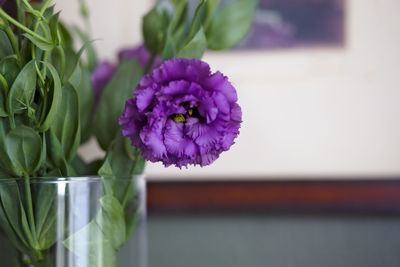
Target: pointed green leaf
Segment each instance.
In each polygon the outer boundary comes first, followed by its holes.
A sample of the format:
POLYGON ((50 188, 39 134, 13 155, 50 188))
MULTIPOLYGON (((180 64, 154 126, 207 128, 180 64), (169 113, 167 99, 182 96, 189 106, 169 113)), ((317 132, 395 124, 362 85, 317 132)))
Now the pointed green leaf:
MULTIPOLYGON (((9 89, 11 86, 12 86, 16 78, 20 72, 20 69, 17 63, 17 58, 13 56, 9 56, 4 58, 0 61, 0 72, 6 80, 9 89)), ((6 90, 7 94, 9 90, 6 90)))
POLYGON ((212 19, 221 1, 222 0, 207 0, 206 3, 207 12, 206 17, 203 24, 204 28, 207 30, 212 19))
MULTIPOLYGON (((62 100, 58 109, 63 111, 61 112, 57 112, 55 119, 51 125, 50 129, 52 133, 50 137, 50 143, 56 142, 55 140, 51 140, 55 137, 58 141, 61 146, 63 154, 63 158, 69 162, 71 162, 75 156, 80 142, 80 125, 79 104, 78 95, 75 88, 69 83, 66 83, 62 90, 62 100)), ((57 154, 60 151, 52 151, 57 154)))
POLYGON ((120 127, 118 123, 118 120, 121 115, 124 108, 126 100, 133 97, 133 92, 143 75, 143 71, 137 61, 134 59, 132 60, 123 60, 118 67, 113 77, 104 90, 101 96, 94 125, 94 132, 101 147, 106 150, 118 131, 120 131, 120 127))
POLYGON ((5 144, 6 152, 11 161, 11 163, 17 171, 13 175, 20 176, 29 176, 39 168, 41 164, 42 158, 42 142, 41 138, 33 129, 26 126, 21 125, 10 131, 6 136, 5 140, 5 144))
POLYGON ((91 222, 77 232, 70 236, 65 240, 63 241, 63 245, 73 253, 74 253, 76 261, 75 262, 76 266, 94 267, 101 266, 117 266, 117 250, 113 247, 112 240, 106 237, 101 229, 97 223, 96 220, 92 220, 91 222))
POLYGON ((98 61, 97 58, 96 50, 93 44, 93 42, 90 42, 90 40, 88 36, 77 27, 73 27, 74 30, 78 35, 82 42, 83 43, 88 43, 86 51, 87 64, 87 68, 91 71, 93 71, 96 66, 98 61))
POLYGON ((53 45, 58 46, 60 42, 60 37, 61 39, 58 29, 58 23, 60 12, 55 13, 57 14, 52 15, 49 22, 49 26, 52 40, 53 41, 53 45))
POLYGON ((2 30, 0 30, 0 58, 3 58, 14 53, 10 42, 6 33, 2 30))
POLYGON ((53 81, 53 85, 51 89, 50 90, 48 98, 52 100, 51 101, 50 106, 48 111, 44 111, 42 112, 47 112, 47 115, 43 118, 46 118, 44 120, 38 128, 41 132, 47 131, 53 122, 57 115, 62 98, 62 94, 61 83, 58 73, 56 70, 50 63, 46 62, 41 62, 46 65, 50 72, 52 76, 53 81))
POLYGON ((202 26, 199 31, 197 33, 189 43, 184 46, 177 54, 176 57, 179 58, 184 58, 189 59, 196 58, 201 59, 207 47, 207 42, 202 26))
POLYGON ((51 165, 56 169, 60 168, 62 162, 64 158, 64 154, 63 149, 60 142, 55 134, 55 131, 51 128, 46 132, 47 138, 46 137, 47 143, 47 154, 48 154, 51 165))
POLYGON ((80 117, 81 135, 81 143, 83 143, 89 139, 93 133, 92 124, 92 120, 94 116, 93 112, 94 98, 94 91, 89 72, 87 68, 82 66, 82 73, 79 85, 78 84, 77 90, 79 98, 80 117))
MULTIPOLYGON (((7 231, 8 236, 12 236, 19 241, 14 243, 15 245, 19 245, 26 248, 30 247, 28 239, 32 237, 27 237, 24 232, 21 214, 21 202, 20 193, 18 185, 15 181, 11 181, 8 183, 1 183, 0 188, 1 210, 4 214, 2 217, 0 213, 0 215, 2 220, 7 220, 9 223, 9 227, 7 231)), ((5 221, 3 221, 3 225, 7 225, 5 221)))
POLYGON ((9 120, 6 118, 0 118, 0 166, 3 171, 9 174, 8 177, 17 172, 17 171, 11 161, 7 153, 6 144, 6 137, 10 129, 9 124, 9 120))
POLYGON ((40 185, 37 196, 35 212, 36 226, 36 232, 39 237, 43 234, 44 227, 46 229, 45 223, 47 218, 50 214, 52 209, 55 209, 54 202, 57 196, 56 188, 56 184, 50 183, 44 183, 40 185))
POLYGON ((119 201, 114 197, 110 195, 106 195, 100 199, 100 203, 102 207, 102 211, 98 215, 96 218, 96 221, 100 228, 101 228, 107 239, 111 240, 113 247, 116 249, 120 248, 124 244, 126 237, 126 228, 124 218, 124 212, 122 207, 119 201))
POLYGON ((20 238, 16 231, 14 231, 13 226, 15 226, 15 222, 11 221, 9 221, 9 219, 3 207, 3 204, 0 203, 0 225, 4 232, 15 247, 20 251, 26 253, 30 250, 27 246, 27 242, 20 239, 20 238))
POLYGON ((159 5, 157 5, 152 9, 143 17, 142 30, 145 46, 153 53, 160 53, 164 46, 166 37, 166 33, 169 22, 168 14, 164 11, 160 9, 159 5))
POLYGON ((36 80, 37 76, 35 66, 35 62, 36 61, 32 60, 28 63, 27 63, 18 75, 13 83, 8 95, 7 109, 10 114, 20 113, 25 109, 32 103, 36 88, 36 80))
POLYGON ((200 0, 196 8, 192 22, 190 27, 190 31, 187 38, 189 39, 187 40, 191 40, 195 34, 199 31, 202 26, 204 21, 206 17, 206 13, 207 9, 205 3, 206 5, 206 0, 200 0))
POLYGON ((54 48, 54 44, 45 42, 41 40, 40 40, 33 36, 27 33, 22 34, 27 38, 37 47, 42 50, 46 51, 50 51, 54 48))
POLYGON ((208 46, 214 50, 221 50, 233 47, 241 41, 247 34, 251 27, 258 0, 238 0, 225 6, 213 19, 207 32, 208 46))

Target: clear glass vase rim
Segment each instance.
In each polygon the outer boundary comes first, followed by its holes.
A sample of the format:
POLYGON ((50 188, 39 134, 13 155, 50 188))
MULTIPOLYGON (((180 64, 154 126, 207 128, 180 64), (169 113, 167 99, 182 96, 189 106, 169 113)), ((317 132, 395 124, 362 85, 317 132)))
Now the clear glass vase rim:
MULTIPOLYGON (((78 182, 88 182, 86 183, 95 182, 100 182, 104 179, 114 179, 114 178, 120 181, 127 181, 131 180, 135 177, 141 178, 145 176, 142 174, 140 175, 135 175, 123 177, 120 176, 116 177, 111 177, 91 176, 87 176, 65 177, 29 177, 30 184, 31 183, 50 183, 65 182, 69 183, 78 182)), ((0 178, 0 184, 3 183, 11 183, 17 181, 23 182, 26 178, 17 177, 15 178, 9 177, 11 178, 0 178)))

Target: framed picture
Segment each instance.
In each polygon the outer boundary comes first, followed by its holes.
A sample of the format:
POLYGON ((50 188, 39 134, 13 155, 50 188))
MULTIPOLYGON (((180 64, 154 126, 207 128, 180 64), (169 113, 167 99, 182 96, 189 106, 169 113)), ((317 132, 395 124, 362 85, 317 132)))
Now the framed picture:
POLYGON ((274 48, 286 48, 310 46, 342 46, 344 42, 345 16, 345 5, 344 0, 259 0, 259 5, 255 15, 252 29, 246 38, 236 48, 245 49, 274 48))

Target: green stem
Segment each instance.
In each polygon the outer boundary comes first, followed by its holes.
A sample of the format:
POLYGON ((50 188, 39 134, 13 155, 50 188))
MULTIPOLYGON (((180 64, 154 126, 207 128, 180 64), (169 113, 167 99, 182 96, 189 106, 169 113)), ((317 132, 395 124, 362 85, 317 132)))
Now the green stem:
POLYGON ((40 124, 41 123, 44 121, 46 113, 48 102, 47 91, 44 87, 43 94, 43 101, 44 101, 43 105, 42 112, 40 120, 40 124))
POLYGON ((41 8, 40 13, 43 14, 44 14, 45 11, 51 2, 53 0, 46 0, 42 7, 41 8))
POLYGON ((17 21, 6 13, 1 7, 0 10, 0 15, 2 16, 10 22, 14 24, 16 26, 22 30, 23 30, 28 33, 40 40, 47 43, 51 43, 50 41, 39 35, 17 21))
MULTIPOLYGON (((36 31, 39 25, 40 25, 44 34, 46 34, 46 31, 47 30, 44 30, 42 25, 40 24, 40 20, 39 18, 43 17, 43 15, 48 6, 52 0, 47 0, 43 5, 40 10, 39 15, 39 17, 37 19, 34 27, 34 31, 36 31)), ((47 38, 49 36, 45 35, 46 40, 47 38)))
MULTIPOLYGON (((49 53, 48 51, 44 51, 43 56, 42 62, 43 60, 43 62, 47 62, 49 53)), ((47 70, 46 64, 43 64, 42 74, 43 75, 41 76, 45 78, 46 74, 46 70, 47 70)))
POLYGON ((147 62, 145 67, 144 72, 146 75, 149 72, 153 64, 154 60, 156 56, 156 54, 155 53, 151 53, 151 57, 150 58, 147 62))
MULTIPOLYGON (((17 9, 18 21, 21 21, 24 26, 25 24, 25 10, 21 5, 21 0, 16 0, 17 9)), ((20 47, 22 44, 21 29, 19 28, 17 28, 17 33, 19 45, 20 47)))
POLYGON ((11 43, 11 45, 14 51, 17 56, 18 60, 18 63, 20 66, 21 62, 21 55, 19 49, 19 45, 14 33, 8 23, 4 30, 9 39, 11 43))
MULTIPOLYGON (((43 53, 43 57, 42 61, 45 62, 47 62, 48 58, 49 51, 45 50, 43 53)), ((43 25, 42 23, 38 23, 38 24, 40 27, 45 36, 45 38, 49 38, 48 37, 46 30, 43 25)), ((41 75, 43 76, 41 77, 45 77, 46 76, 46 72, 47 68, 46 64, 43 64, 42 62, 43 67, 41 75)))
POLYGON ((26 175, 24 179, 25 187, 25 192, 27 204, 27 208, 28 218, 30 226, 34 241, 37 242, 36 231, 35 225, 34 214, 33 208, 31 191, 30 186, 30 181, 28 176, 26 175))

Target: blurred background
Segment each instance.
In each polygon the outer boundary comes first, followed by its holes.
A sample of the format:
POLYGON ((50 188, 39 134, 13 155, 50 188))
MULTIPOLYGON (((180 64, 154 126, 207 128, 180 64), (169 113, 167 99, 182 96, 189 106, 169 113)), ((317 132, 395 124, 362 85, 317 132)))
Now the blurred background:
MULTIPOLYGON (((165 168, 160 164, 148 164, 146 172, 149 179, 227 178, 231 179, 285 177, 340 177, 395 176, 400 173, 400 128, 399 124, 400 74, 400 2, 396 0, 377 1, 373 0, 260 0, 252 31, 246 40, 236 48, 222 53, 207 52, 204 58, 214 70, 219 70, 228 76, 237 89, 243 112, 243 122, 240 136, 229 152, 225 152, 213 165, 205 168, 190 167, 189 169, 165 168)), ((118 49, 141 43, 141 17, 152 5, 153 1, 121 0, 111 2, 103 0, 88 0, 93 38, 99 40, 95 42, 100 58, 115 61, 118 49)), ((62 18, 70 24, 84 26, 79 14, 79 0, 59 0, 56 7, 62 11, 62 18)), ((97 157, 96 143, 92 142, 83 152, 87 160, 97 157)))
MULTIPOLYGON (((260 0, 253 27, 248 37, 234 49, 220 53, 207 52, 204 58, 214 70, 221 70, 236 87, 243 112, 243 124, 235 145, 212 165, 204 168, 192 167, 182 170, 172 167, 166 169, 160 164, 147 164, 146 175, 149 182, 149 266, 258 266, 297 267, 344 266, 353 267, 400 266, 400 123, 400 0, 260 0)), ((155 2, 148 0, 88 0, 92 34, 101 59, 116 61, 117 50, 141 43, 141 17, 155 2)), ((71 25, 84 25, 79 16, 79 0, 57 0, 57 8, 62 10, 62 18, 71 25)), ((96 142, 92 140, 81 152, 88 161, 99 156, 96 142)))

